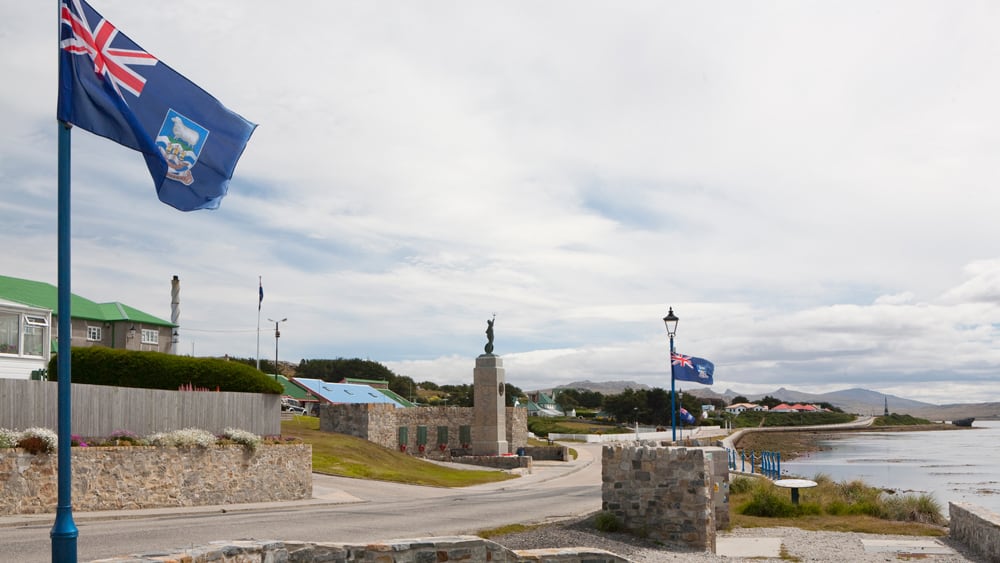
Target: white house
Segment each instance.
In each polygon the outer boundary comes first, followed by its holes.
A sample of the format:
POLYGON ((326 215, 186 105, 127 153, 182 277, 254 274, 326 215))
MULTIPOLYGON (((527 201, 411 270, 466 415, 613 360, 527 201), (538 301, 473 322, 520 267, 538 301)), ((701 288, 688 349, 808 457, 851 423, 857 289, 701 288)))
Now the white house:
MULTIPOLYGON (((34 371, 46 368, 58 341, 58 288, 47 283, 0 275, 0 378, 29 379, 34 371)), ((168 352, 177 325, 119 302, 98 303, 72 293, 69 341, 73 347, 100 346, 132 350, 168 352)))
POLYGON ((50 334, 52 319, 51 310, 27 306, 0 298, 0 378, 10 378, 27 379, 35 370, 45 370, 51 357, 50 334))
POLYGON ((753 411, 767 411, 768 407, 767 406, 750 403, 735 403, 725 407, 727 412, 738 415, 748 410, 753 411))

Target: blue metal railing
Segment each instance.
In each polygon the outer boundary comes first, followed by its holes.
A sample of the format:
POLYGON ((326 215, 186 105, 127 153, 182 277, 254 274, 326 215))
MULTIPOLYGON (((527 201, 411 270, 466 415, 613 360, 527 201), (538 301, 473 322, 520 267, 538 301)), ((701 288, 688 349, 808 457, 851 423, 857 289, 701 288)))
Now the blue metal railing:
POLYGON ((749 473, 754 474, 759 470, 759 473, 767 478, 774 479, 780 478, 780 452, 761 451, 759 454, 752 451, 741 450, 737 453, 735 449, 727 449, 729 464, 729 469, 734 471, 738 469, 741 472, 747 473, 747 463, 749 460, 749 473))

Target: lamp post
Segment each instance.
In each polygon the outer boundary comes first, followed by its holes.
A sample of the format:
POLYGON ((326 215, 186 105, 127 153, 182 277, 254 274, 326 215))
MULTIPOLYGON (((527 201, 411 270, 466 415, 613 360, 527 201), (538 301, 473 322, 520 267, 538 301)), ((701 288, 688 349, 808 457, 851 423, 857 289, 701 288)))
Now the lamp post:
POLYGON ((275 326, 275 380, 278 381, 278 344, 280 336, 279 323, 287 321, 287 318, 282 318, 279 322, 269 318, 268 321, 270 322, 274 322, 275 326))
POLYGON ((674 338, 679 320, 670 306, 667 316, 663 318, 669 338, 670 352, 669 362, 671 373, 671 417, 672 441, 676 441, 677 414, 675 402, 675 382, 673 372, 674 338))

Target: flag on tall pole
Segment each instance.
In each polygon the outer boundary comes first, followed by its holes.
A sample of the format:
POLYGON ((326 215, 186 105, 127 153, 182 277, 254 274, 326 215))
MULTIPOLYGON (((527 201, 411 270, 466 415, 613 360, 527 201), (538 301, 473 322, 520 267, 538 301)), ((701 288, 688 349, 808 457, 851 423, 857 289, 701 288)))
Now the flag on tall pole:
POLYGON ((260 370, 260 330, 261 308, 264 295, 262 284, 262 276, 259 276, 259 291, 257 329, 257 343, 256 364, 256 368, 260 370))
POLYGON ((686 381, 690 381, 709 385, 713 385, 714 364, 706 359, 674 353, 672 353, 672 375, 674 379, 686 381))
POLYGON ((226 194, 237 163, 256 125, 228 109, 215 98, 136 44, 82 0, 62 0, 60 7, 60 47, 58 119, 143 153, 160 201, 183 211, 217 208, 226 194))
POLYGON ((58 466, 56 518, 51 533, 53 563, 76 562, 78 530, 72 517, 71 396, 71 174, 70 128, 74 125, 142 153, 160 201, 182 211, 217 208, 226 193, 238 161, 256 125, 224 107, 219 101, 134 43, 82 0, 59 0, 58 173, 58 327, 57 462, 58 466))

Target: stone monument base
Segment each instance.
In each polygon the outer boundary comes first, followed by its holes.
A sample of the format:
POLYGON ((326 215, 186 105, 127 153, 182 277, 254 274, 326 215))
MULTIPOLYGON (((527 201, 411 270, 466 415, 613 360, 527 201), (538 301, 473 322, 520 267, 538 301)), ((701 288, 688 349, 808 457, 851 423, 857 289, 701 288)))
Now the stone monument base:
POLYGON ((506 419, 504 369, 501 357, 491 354, 484 354, 477 357, 474 372, 474 397, 472 437, 473 438, 472 451, 473 455, 484 456, 504 455, 509 453, 509 447, 506 438, 506 419))

